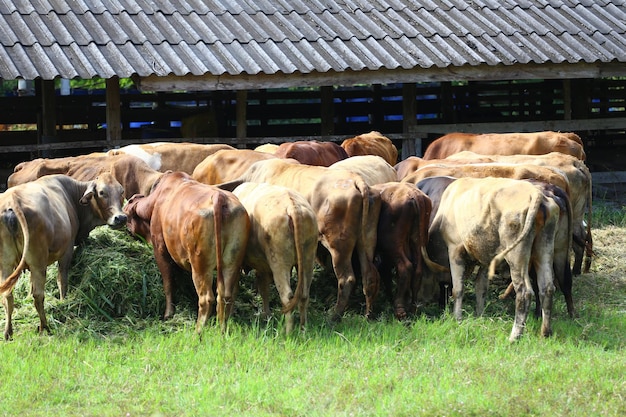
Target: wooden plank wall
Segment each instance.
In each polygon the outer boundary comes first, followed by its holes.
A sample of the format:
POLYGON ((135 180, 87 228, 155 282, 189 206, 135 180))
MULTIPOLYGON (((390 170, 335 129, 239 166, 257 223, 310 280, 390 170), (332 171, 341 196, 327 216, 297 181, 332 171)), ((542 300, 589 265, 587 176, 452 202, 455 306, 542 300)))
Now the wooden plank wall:
MULTIPOLYGON (((365 85, 348 87, 251 90, 246 92, 246 136, 255 140, 238 137, 237 124, 237 91, 181 93, 157 93, 141 94, 136 91, 121 91, 121 126, 123 143, 164 139, 208 141, 212 138, 222 138, 232 144, 253 147, 263 136, 278 141, 301 137, 317 137, 323 135, 350 136, 376 129, 387 135, 403 133, 403 86, 399 84, 384 85, 365 85)), ((626 117, 626 79, 589 79, 577 80, 574 92, 569 92, 564 80, 527 80, 482 82, 436 82, 415 84, 415 116, 417 126, 424 125, 458 126, 487 123, 510 123, 512 128, 533 122, 574 119, 589 120, 593 119, 622 118, 626 117)), ((100 149, 106 144, 106 96, 104 90, 96 91, 76 91, 70 96, 57 95, 55 99, 57 127, 54 147, 58 154, 75 154, 100 149)), ((20 126, 27 129, 41 128, 42 106, 40 97, 0 97, 0 146, 0 163, 7 164, 39 155, 42 143, 36 130, 19 130, 20 126)), ((588 146, 626 145, 623 125, 615 129, 585 129, 584 136, 588 146)), ((424 147, 440 133, 422 134, 424 147)))

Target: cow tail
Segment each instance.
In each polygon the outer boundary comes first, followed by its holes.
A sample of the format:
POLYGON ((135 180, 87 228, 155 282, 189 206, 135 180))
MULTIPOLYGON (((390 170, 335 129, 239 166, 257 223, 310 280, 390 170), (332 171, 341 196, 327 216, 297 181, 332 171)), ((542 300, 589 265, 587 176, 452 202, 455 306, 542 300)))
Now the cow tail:
POLYGON ((522 230, 515 242, 496 255, 490 263, 488 275, 489 279, 493 278, 497 266, 511 250, 515 248, 530 232, 534 223, 542 203, 543 194, 537 190, 532 199, 527 214, 523 229, 522 230))
POLYGON ((304 275, 305 268, 303 264, 303 260, 302 247, 304 243, 304 236, 302 236, 297 219, 304 217, 297 214, 300 209, 296 202, 292 200, 290 206, 294 209, 288 211, 289 219, 293 227, 294 242, 296 251, 297 273, 297 282, 295 291, 292 297, 282 310, 283 314, 291 312, 299 302, 302 296, 303 291, 304 275))
MULTIPOLYGON (((428 220, 430 217, 432 209, 432 202, 431 206, 424 217, 424 221, 419 224, 420 230, 419 232, 420 236, 420 250, 424 263, 427 267, 427 268, 433 272, 438 272, 442 273, 446 272, 450 272, 450 269, 435 262, 431 260, 428 254, 426 246, 429 239, 429 224, 428 220)), ((417 206, 418 205, 416 200, 412 199, 413 204, 417 206)))
MULTIPOLYGON (((369 186, 362 180, 358 180, 360 181, 355 181, 356 188, 361 193, 363 203, 362 208, 361 227, 361 231, 359 236, 361 236, 360 240, 363 244, 366 242, 365 235, 367 229, 371 227, 368 223, 369 217, 370 203, 369 186)), ((364 271, 361 272, 364 273, 364 271)))
POLYGON ((224 284, 223 267, 223 260, 222 237, 223 208, 225 205, 225 197, 222 192, 216 192, 216 197, 213 202, 214 208, 214 225, 215 239, 216 261, 216 276, 218 288, 222 288, 224 284))
POLYGON ((27 266, 25 257, 30 244, 30 235, 25 215, 21 208, 20 202, 15 194, 13 194, 13 206, 12 208, 17 218, 23 233, 24 239, 21 259, 15 270, 0 285, 0 293, 4 294, 12 291, 18 280, 22 272, 27 266))
POLYGON ((592 182, 589 178, 589 184, 587 198, 587 222, 585 242, 585 251, 586 259, 584 265, 583 272, 588 273, 590 269, 592 256, 593 256, 593 244, 591 231, 592 211, 592 182))

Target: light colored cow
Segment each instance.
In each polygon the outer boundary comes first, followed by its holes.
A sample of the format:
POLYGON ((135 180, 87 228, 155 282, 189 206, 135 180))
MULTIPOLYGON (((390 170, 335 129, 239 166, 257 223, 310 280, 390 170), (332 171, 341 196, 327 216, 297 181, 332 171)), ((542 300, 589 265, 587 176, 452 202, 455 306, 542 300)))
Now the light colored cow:
POLYGON ((263 302, 263 311, 266 316, 270 314, 269 303, 269 286, 272 279, 279 293, 286 322, 286 333, 290 333, 294 326, 292 311, 297 304, 299 307, 301 331, 306 327, 310 288, 312 280, 318 241, 318 230, 315 212, 306 199, 298 193, 285 187, 250 182, 241 184, 233 191, 247 210, 251 222, 250 233, 243 265, 256 271, 257 282, 263 302), (293 266, 297 272, 297 283, 295 293, 292 292, 290 284, 293 266))
POLYGON ((78 181, 65 175, 48 175, 34 181, 12 187, 0 195, 0 243, 1 265, 0 293, 4 293, 3 302, 7 317, 4 334, 5 339, 11 338, 13 333, 12 320, 14 301, 12 290, 16 284, 23 270, 29 269, 31 273, 31 285, 34 302, 40 320, 39 331, 49 330, 44 310, 44 291, 47 266, 58 260, 58 274, 57 281, 61 299, 65 297, 67 290, 69 269, 76 244, 87 238, 91 230, 97 226, 106 224, 114 228, 124 227, 127 220, 126 215, 122 212, 123 192, 122 186, 109 174, 104 174, 94 180, 87 182, 78 181))
POLYGON ((482 311, 488 284, 487 277, 493 276, 499 263, 504 260, 509 266, 512 281, 516 294, 516 304, 514 324, 509 339, 513 341, 519 338, 523 332, 534 292, 529 274, 529 267, 533 266, 537 275, 537 283, 543 318, 541 332, 545 337, 551 334, 551 311, 553 294, 555 290, 553 268, 554 244, 559 214, 559 206, 529 182, 503 178, 460 178, 449 185, 443 193, 439 208, 429 229, 430 238, 447 250, 452 278, 452 293, 454 300, 454 315, 460 321, 462 316, 463 280, 476 264, 482 267, 476 284, 477 314, 482 311))

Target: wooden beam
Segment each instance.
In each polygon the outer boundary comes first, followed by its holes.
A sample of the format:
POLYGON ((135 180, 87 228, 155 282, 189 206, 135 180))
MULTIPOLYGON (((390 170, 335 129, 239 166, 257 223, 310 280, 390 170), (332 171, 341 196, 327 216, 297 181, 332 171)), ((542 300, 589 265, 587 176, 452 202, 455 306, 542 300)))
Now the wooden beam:
MULTIPOLYGON (((38 138, 38 144, 44 144, 56 142, 56 126, 57 122, 56 111, 56 99, 54 85, 54 80, 39 80, 40 86, 39 90, 41 99, 41 115, 38 138)), ((44 151, 40 156, 47 157, 54 157, 52 153, 44 151)))
POLYGON ((549 130, 560 131, 579 131, 613 129, 621 129, 626 128, 626 117, 616 117, 614 118, 592 119, 559 120, 515 122, 467 123, 418 125, 411 128, 411 133, 416 134, 426 134, 430 133, 443 134, 451 132, 487 133, 510 132, 529 132, 549 130))
POLYGON ((330 85, 379 84, 423 82, 504 80, 523 79, 560 79, 601 78, 617 76, 626 76, 626 65, 619 63, 535 64, 499 65, 493 66, 485 65, 437 68, 439 67, 391 70, 387 69, 334 72, 336 71, 303 73, 298 72, 290 74, 278 73, 269 75, 265 74, 217 75, 208 74, 201 76, 188 75, 184 76, 151 76, 140 78, 138 87, 145 91, 242 90, 267 88, 306 87, 318 87, 330 85))
POLYGON ((121 113, 121 99, 120 92, 119 77, 115 76, 106 80, 106 122, 107 126, 106 133, 106 138, 110 148, 118 146, 122 138, 121 113))

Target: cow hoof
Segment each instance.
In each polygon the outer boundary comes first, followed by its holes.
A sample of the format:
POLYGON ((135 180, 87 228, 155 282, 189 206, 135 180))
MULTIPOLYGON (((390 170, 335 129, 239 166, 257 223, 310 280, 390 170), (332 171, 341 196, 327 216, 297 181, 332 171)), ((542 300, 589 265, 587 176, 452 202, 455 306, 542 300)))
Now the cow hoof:
POLYGON ((407 317, 407 313, 405 309, 404 308, 400 308, 395 311, 395 318, 396 316, 397 320, 402 321, 406 319, 407 317))

